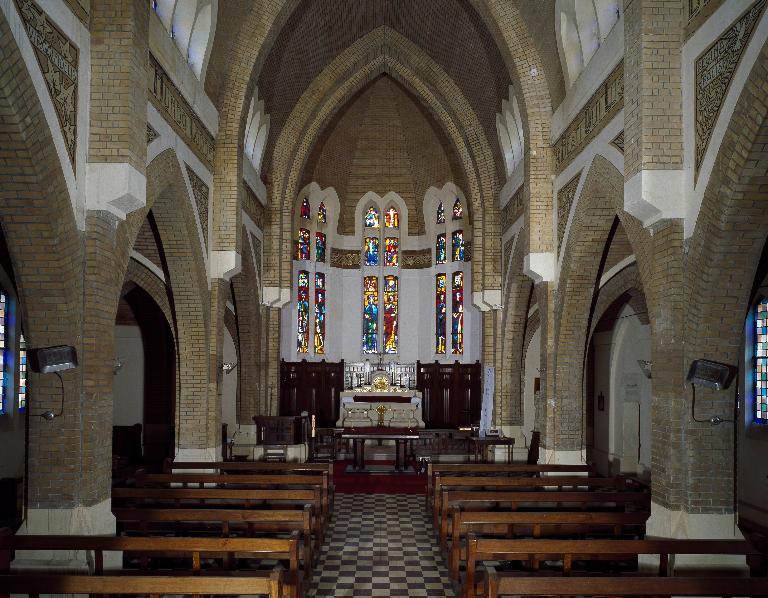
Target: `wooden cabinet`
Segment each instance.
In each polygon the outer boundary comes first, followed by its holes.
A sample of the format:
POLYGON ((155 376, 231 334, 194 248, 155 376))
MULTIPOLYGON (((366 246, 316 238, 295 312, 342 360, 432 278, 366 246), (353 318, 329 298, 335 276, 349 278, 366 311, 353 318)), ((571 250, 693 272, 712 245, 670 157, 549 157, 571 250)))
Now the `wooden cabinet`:
POLYGON ((304 443, 306 439, 305 424, 306 418, 298 416, 254 416, 253 420, 256 425, 257 443, 262 444, 299 444, 304 443))
POLYGON ((417 362, 417 388, 422 394, 423 418, 427 428, 455 428, 477 424, 480 418, 481 403, 482 369, 479 362, 472 364, 461 364, 457 362, 453 364, 429 363, 417 362))
POLYGON ((344 372, 344 362, 306 362, 287 362, 283 360, 281 364, 280 399, 280 416, 300 415, 304 410, 310 415, 316 415, 316 427, 334 427, 339 417, 339 394, 343 390, 344 372))

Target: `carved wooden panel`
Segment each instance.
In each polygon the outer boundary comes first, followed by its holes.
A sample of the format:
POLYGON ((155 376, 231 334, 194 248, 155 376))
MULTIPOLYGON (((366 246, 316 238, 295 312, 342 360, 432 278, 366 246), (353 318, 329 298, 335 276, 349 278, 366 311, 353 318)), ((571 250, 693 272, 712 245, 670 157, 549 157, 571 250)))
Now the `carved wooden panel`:
POLYGON ((428 428, 455 428, 479 422, 481 402, 481 383, 482 369, 479 362, 472 364, 446 364, 417 362, 417 388, 422 394, 423 418, 428 428))
POLYGON ((316 416, 316 426, 321 427, 334 427, 339 417, 339 396, 343 389, 344 373, 344 362, 310 362, 306 361, 296 362, 287 362, 283 360, 281 364, 280 389, 280 416, 299 415, 303 411, 316 416))

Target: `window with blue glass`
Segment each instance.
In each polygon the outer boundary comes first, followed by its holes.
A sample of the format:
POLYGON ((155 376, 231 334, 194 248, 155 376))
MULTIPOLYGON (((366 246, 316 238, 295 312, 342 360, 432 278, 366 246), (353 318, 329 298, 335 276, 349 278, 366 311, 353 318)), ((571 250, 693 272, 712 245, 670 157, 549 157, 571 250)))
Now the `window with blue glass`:
POLYGON ((768 424, 768 298, 762 298, 755 308, 755 340, 754 355, 755 391, 755 423, 768 424))
POLYGON ((8 414, 11 406, 9 399, 8 385, 6 377, 7 356, 8 349, 7 345, 8 339, 8 298, 6 294, 0 291, 0 371, 2 374, 2 384, 0 390, 0 415, 8 414))

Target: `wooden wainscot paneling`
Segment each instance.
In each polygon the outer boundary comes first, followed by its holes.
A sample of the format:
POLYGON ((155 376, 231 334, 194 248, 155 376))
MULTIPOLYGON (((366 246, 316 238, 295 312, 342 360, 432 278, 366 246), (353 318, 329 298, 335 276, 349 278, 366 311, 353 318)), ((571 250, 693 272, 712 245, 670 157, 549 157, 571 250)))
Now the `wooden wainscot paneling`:
POLYGON ((280 391, 280 415, 286 416, 299 415, 303 411, 316 416, 316 426, 321 427, 334 427, 339 417, 339 396, 343 389, 344 375, 344 362, 309 362, 305 360, 298 362, 288 362, 282 359, 281 364, 280 391))
POLYGON ((423 417, 427 428, 454 428, 470 425, 479 422, 481 403, 481 383, 482 369, 479 361, 472 364, 461 364, 457 362, 449 364, 417 362, 417 388, 422 394, 423 417))

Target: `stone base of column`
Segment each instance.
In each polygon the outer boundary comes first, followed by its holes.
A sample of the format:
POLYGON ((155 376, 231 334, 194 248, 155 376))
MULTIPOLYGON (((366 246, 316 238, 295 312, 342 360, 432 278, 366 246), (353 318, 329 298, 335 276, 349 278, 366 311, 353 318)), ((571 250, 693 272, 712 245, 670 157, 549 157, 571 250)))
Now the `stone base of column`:
MULTIPOLYGON (((17 535, 114 535, 116 530, 116 521, 111 510, 111 498, 95 505, 55 509, 31 508, 27 510, 26 519, 18 531, 17 535)), ((75 570, 85 572, 93 567, 93 554, 82 551, 17 551, 15 559, 12 564, 13 569, 22 569, 75 570)), ((122 552, 106 552, 104 556, 104 569, 122 569, 122 552)))
MULTIPOLYGON (((515 439, 515 443, 513 451, 513 457, 515 462, 523 462, 527 461, 528 449, 526 438, 523 433, 523 427, 519 425, 501 425, 499 427, 504 437, 510 437, 515 439)), ((503 446, 494 447, 493 453, 495 462, 505 462, 507 455, 507 448, 503 446)))
POLYGON ((582 465, 586 463, 586 450, 566 450, 548 449, 542 447, 540 453, 539 464, 546 464, 582 465))
MULTIPOLYGON (((222 450, 221 446, 207 448, 178 448, 174 457, 174 462, 204 462, 209 463, 218 462, 222 460, 222 450)), ((182 470, 188 473, 214 473, 215 471, 212 467, 211 469, 191 470, 182 470)))

